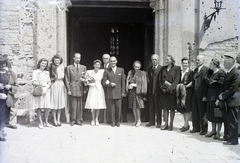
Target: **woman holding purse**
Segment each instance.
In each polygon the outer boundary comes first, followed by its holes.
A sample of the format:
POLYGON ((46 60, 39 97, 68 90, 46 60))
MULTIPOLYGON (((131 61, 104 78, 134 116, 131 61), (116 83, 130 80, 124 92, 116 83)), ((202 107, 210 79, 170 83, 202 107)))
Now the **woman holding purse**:
POLYGON ((216 107, 215 103, 219 95, 222 91, 222 88, 226 75, 224 71, 220 69, 220 63, 218 59, 212 59, 210 63, 210 68, 207 75, 206 80, 206 86, 204 90, 204 94, 203 101, 206 101, 207 103, 207 118, 212 124, 212 131, 204 136, 206 137, 210 137, 214 136, 214 139, 220 139, 220 132, 223 120, 223 118, 217 117, 215 116, 214 111, 214 110, 216 107))
POLYGON ((179 66, 175 66, 175 62, 174 58, 170 55, 169 54, 166 58, 166 66, 163 66, 160 71, 159 76, 159 84, 161 91, 162 89, 162 93, 160 96, 162 108, 164 108, 164 113, 165 125, 162 126, 161 130, 167 130, 172 131, 173 129, 173 124, 175 113, 176 108, 177 110, 176 92, 176 87, 180 80, 180 68, 179 66), (169 113, 170 111, 170 125, 168 125, 168 121, 169 113))
POLYGON ((48 60, 44 58, 43 58, 41 59, 40 59, 37 65, 37 70, 34 70, 33 73, 32 78, 33 82, 32 83, 34 87, 33 98, 33 108, 37 110, 37 114, 39 122, 39 126, 37 126, 41 129, 43 129, 43 127, 50 127, 52 126, 48 123, 48 119, 50 108, 51 108, 50 95, 50 91, 51 81, 49 76, 48 65, 48 60), (41 113, 41 111, 43 108, 45 112, 45 121, 43 124, 41 113), (38 95, 34 94, 34 92, 38 92, 38 95), (38 89, 38 88, 42 88, 43 89, 38 89))

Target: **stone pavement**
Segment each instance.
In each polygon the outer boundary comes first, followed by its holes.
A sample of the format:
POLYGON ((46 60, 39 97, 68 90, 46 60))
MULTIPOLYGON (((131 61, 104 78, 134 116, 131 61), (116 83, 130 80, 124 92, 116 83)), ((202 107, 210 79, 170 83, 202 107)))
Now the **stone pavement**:
POLYGON ((197 133, 191 134, 189 132, 181 133, 179 129, 183 123, 182 115, 178 113, 175 119, 173 131, 162 131, 154 127, 145 127, 145 122, 139 128, 131 126, 131 122, 127 123, 121 123, 121 127, 111 127, 105 124, 100 124, 100 126, 90 126, 90 121, 85 121, 83 126, 78 126, 76 125, 72 127, 66 123, 61 127, 45 128, 42 130, 37 128, 37 122, 35 121, 27 125, 18 125, 18 129, 16 130, 5 128, 7 142, 0 142, 0 163, 86 163, 161 163, 191 163, 203 163, 207 162, 212 163, 233 163, 240 162, 240 145, 234 146, 226 146, 222 144, 222 142, 201 136, 197 133))

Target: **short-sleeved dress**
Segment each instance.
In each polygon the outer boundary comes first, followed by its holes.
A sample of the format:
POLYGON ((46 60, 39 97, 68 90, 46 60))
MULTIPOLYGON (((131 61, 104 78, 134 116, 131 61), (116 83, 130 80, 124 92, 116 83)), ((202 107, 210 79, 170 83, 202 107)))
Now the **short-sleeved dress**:
POLYGON ((33 109, 44 108, 51 108, 50 91, 49 84, 50 86, 51 81, 49 76, 49 72, 47 71, 42 71, 38 69, 33 71, 32 80, 35 81, 39 82, 40 84, 44 86, 42 91, 47 93, 43 95, 38 97, 33 96, 33 109))
POLYGON ((86 76, 90 76, 94 78, 94 83, 89 84, 89 89, 86 101, 85 108, 88 109, 106 109, 106 107, 105 96, 103 87, 101 83, 101 81, 103 77, 104 70, 102 69, 100 69, 96 74, 94 70, 89 70, 86 72, 86 76))
POLYGON ((63 81, 64 77, 64 66, 61 65, 56 69, 57 77, 53 83, 52 82, 51 89, 51 109, 55 109, 55 110, 64 108, 66 105, 66 89, 63 81))

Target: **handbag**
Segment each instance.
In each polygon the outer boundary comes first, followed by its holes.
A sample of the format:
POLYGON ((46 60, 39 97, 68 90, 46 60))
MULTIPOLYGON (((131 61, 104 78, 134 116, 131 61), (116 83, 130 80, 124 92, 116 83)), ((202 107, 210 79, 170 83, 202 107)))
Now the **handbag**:
POLYGON ((225 101, 224 100, 220 100, 219 103, 219 107, 220 111, 224 112, 222 113, 227 113, 228 109, 228 107, 225 101))
POLYGON ((38 97, 43 95, 43 90, 42 86, 34 86, 33 89, 33 94, 32 92, 33 96, 38 97))
POLYGON ((33 96, 38 97, 43 95, 43 90, 42 86, 41 86, 37 85, 39 86, 34 86, 33 89, 33 94, 32 92, 33 96))
POLYGON ((218 108, 214 108, 214 116, 218 118, 222 118, 223 116, 222 111, 218 108))

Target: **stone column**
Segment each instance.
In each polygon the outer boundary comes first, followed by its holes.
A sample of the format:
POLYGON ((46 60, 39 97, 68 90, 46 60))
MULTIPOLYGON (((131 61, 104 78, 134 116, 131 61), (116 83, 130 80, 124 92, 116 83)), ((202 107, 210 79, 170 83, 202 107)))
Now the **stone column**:
POLYGON ((150 3, 150 7, 154 8, 153 9, 153 12, 155 12, 155 27, 154 41, 155 53, 159 55, 160 57, 160 64, 162 65, 166 56, 168 53, 168 46, 167 48, 168 42, 168 0, 151 0, 150 3))

